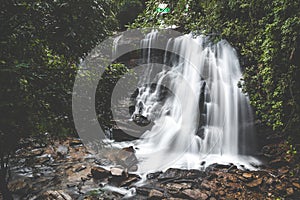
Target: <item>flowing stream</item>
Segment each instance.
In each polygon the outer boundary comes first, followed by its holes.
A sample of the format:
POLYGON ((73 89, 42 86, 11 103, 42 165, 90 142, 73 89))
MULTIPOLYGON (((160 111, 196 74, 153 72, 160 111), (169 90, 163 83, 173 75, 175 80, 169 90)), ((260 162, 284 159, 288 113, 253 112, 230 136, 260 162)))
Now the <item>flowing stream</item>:
POLYGON ((160 42, 158 32, 152 31, 140 42, 143 50, 143 62, 149 64, 140 79, 135 108, 132 117, 141 116, 154 123, 153 127, 144 133, 141 138, 135 141, 134 145, 137 150, 136 154, 139 160, 139 171, 144 172, 164 170, 170 167, 193 168, 204 168, 214 163, 225 164, 233 163, 239 166, 247 168, 253 168, 251 164, 260 162, 249 155, 255 153, 255 145, 253 125, 253 118, 248 98, 237 85, 242 77, 240 65, 235 51, 226 40, 222 40, 215 44, 211 43, 207 37, 201 36, 196 37, 191 34, 169 39, 166 45, 167 50, 163 56, 163 63, 158 72, 151 60, 152 48, 153 44, 160 42), (168 53, 169 51, 178 53, 178 55, 168 53), (165 90, 169 90, 169 95, 165 95, 165 90))

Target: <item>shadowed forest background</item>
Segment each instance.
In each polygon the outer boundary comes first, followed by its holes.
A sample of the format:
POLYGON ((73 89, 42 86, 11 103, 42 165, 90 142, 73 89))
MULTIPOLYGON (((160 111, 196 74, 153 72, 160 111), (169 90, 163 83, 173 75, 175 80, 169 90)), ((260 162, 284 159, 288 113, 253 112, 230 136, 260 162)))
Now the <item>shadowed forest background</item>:
MULTIPOLYGON (((288 157, 299 156, 300 132, 300 11, 300 1, 276 0, 272 1, 266 0, 219 1, 197 0, 181 0, 163 1, 169 4, 171 12, 163 14, 157 12, 157 5, 162 1, 154 0, 143 1, 135 0, 62 0, 52 1, 15 0, 1 2, 0 21, 0 70, 1 98, 0 107, 1 111, 0 128, 0 191, 4 199, 12 199, 7 183, 9 182, 9 162, 16 149, 22 147, 20 141, 24 138, 35 138, 44 143, 51 139, 62 139, 68 137, 77 137, 72 118, 72 89, 80 60, 85 57, 90 50, 110 35, 127 29, 152 27, 157 28, 164 28, 176 24, 176 30, 185 33, 196 31, 200 34, 210 35, 215 42, 225 38, 235 49, 238 53, 244 76, 239 85, 249 97, 254 111, 257 136, 260 140, 261 146, 268 144, 278 144, 278 148, 282 148, 288 157)), ((114 74, 102 82, 114 82, 128 70, 125 65, 117 64, 107 67, 106 71, 114 74)), ((111 128, 109 110, 105 110, 98 116, 106 129, 111 128)), ((294 172, 299 174, 300 164, 297 160, 293 165, 294 172)), ((99 98, 100 104, 103 99, 99 98)))

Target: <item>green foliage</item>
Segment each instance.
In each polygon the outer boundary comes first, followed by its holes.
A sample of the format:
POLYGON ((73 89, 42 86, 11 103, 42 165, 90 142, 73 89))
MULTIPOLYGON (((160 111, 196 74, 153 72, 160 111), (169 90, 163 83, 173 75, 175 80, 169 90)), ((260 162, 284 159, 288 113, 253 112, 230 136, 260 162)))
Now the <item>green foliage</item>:
MULTIPOLYGON (((118 17, 122 27, 133 19, 142 9, 143 1, 134 0, 130 1, 97 0, 15 0, 1 2, 0 7, 0 81, 1 86, 0 107, 2 115, 0 122, 0 179, 6 174, 4 167, 8 162, 9 154, 13 151, 21 137, 28 137, 32 134, 42 136, 46 131, 52 136, 65 136, 75 133, 72 114, 72 89, 79 62, 90 50, 114 31, 118 29, 118 17), (129 13, 129 17, 123 17, 129 13)), ((111 73, 115 76, 124 71, 121 65, 111 68, 111 73)))
MULTIPOLYGON (((115 18, 115 8, 116 2, 112 0, 59 0, 55 1, 27 0, 1 1, 0 24, 0 82, 1 86, 0 105, 1 112, 0 125, 0 177, 1 185, 6 185, 7 166, 10 154, 15 148, 19 139, 33 134, 41 135, 47 132, 53 136, 64 136, 75 133, 72 115, 72 89, 80 58, 85 56, 94 46, 105 38, 117 28, 117 22, 115 18)), ((5 198, 10 199, 8 190, 1 192, 5 198)))
POLYGON ((55 1, 16 0, 0 2, 0 25, 0 85, 0 109, 2 114, 0 120, 0 189, 4 199, 13 199, 6 186, 8 179, 8 166, 10 154, 14 151, 21 137, 28 137, 32 134, 42 136, 46 131, 52 136, 60 137, 75 133, 72 115, 72 89, 79 59, 84 56, 98 43, 111 33, 117 26, 115 15, 116 2, 112 0, 59 0, 55 1))
MULTIPOLYGON (((107 67, 106 67, 104 72, 99 82, 96 94, 96 111, 98 116, 98 120, 105 130, 112 128, 112 122, 113 118, 111 110, 111 98, 113 90, 120 78, 121 78, 126 74, 133 74, 133 71, 131 70, 125 65, 121 63, 114 63, 107 67)), ((126 91, 126 87, 128 87, 128 85, 124 84, 119 87, 123 87, 125 92, 126 91)))
POLYGON ((236 49, 240 57, 242 66, 244 70, 243 90, 249 94, 250 100, 255 110, 258 124, 276 131, 283 131, 299 135, 300 113, 299 103, 300 101, 300 93, 299 82, 300 68, 299 63, 300 41, 299 33, 300 27, 300 1, 276 0, 271 2, 266 0, 261 1, 255 0, 251 1, 247 0, 237 1, 231 0, 221 1, 195 0, 197 1, 183 0, 170 1, 171 13, 162 15, 154 11, 160 2, 157 0, 149 0, 143 14, 141 14, 131 26, 131 28, 144 27, 167 27, 171 25, 179 26, 178 30, 185 32, 189 32, 194 31, 210 35, 217 40, 221 38, 227 39, 236 49), (188 4, 188 10, 184 9, 188 4))
POLYGON ((285 142, 286 145, 290 147, 289 148, 286 152, 287 155, 296 155, 297 153, 296 147, 292 144, 293 142, 293 138, 290 137, 289 136, 285 142))
POLYGON ((40 61, 39 55, 41 50, 46 46, 53 50, 59 55, 64 55, 75 60, 79 57, 88 52, 92 46, 106 37, 111 31, 113 27, 117 25, 115 22, 112 8, 114 8, 113 1, 99 0, 73 0, 53 1, 18 0, 14 1, 6 1, 1 4, 1 46, 4 51, 1 53, 1 57, 6 63, 8 59, 16 58, 18 60, 22 59, 27 60, 31 57, 31 61, 38 62, 40 61))
POLYGON ((79 62, 79 58, 83 56, 100 41, 110 34, 117 24, 113 13, 114 1, 95 0, 32 1, 16 0, 18 1, 6 1, 1 4, 1 17, 0 30, 1 28, 0 47, 3 51, 0 54, 1 76, 1 103, 1 109, 5 111, 9 117, 1 120, 1 128, 3 132, 11 132, 17 127, 21 133, 36 132, 40 133, 50 131, 56 134, 66 131, 66 127, 71 127, 72 122, 71 105, 71 95, 73 83, 77 68, 75 64, 79 62))
POLYGON ((121 30, 125 29, 125 28, 128 24, 133 22, 134 20, 138 15, 140 13, 143 11, 145 5, 145 1, 141 0, 122 0, 118 2, 118 12, 116 16, 119 22, 119 27, 120 25, 121 30))
POLYGON ((292 155, 297 154, 297 149, 296 151, 295 147, 292 146, 294 145, 290 145, 290 149, 285 153, 290 154, 294 154, 292 155))

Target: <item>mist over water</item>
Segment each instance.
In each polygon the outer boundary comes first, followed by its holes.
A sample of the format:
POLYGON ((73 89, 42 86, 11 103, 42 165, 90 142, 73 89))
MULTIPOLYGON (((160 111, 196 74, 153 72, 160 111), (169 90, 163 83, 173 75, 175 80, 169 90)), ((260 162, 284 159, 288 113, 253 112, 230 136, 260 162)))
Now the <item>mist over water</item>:
POLYGON ((158 31, 151 31, 140 43, 143 50, 143 62, 149 64, 140 78, 135 108, 132 117, 141 116, 154 123, 153 127, 144 133, 141 138, 135 141, 134 145, 137 150, 136 154, 139 160, 138 172, 145 172, 163 170, 172 167, 203 169, 213 163, 227 164, 231 163, 248 168, 252 168, 251 163, 260 163, 254 158, 248 155, 255 153, 255 144, 253 126, 253 118, 248 98, 238 86, 242 74, 236 52, 227 41, 222 40, 216 44, 211 43, 207 37, 203 36, 195 37, 191 34, 169 39, 165 46, 167 50, 163 56, 163 64, 158 73, 151 59, 153 44, 161 42, 158 31), (177 53, 169 55, 168 51, 177 53))

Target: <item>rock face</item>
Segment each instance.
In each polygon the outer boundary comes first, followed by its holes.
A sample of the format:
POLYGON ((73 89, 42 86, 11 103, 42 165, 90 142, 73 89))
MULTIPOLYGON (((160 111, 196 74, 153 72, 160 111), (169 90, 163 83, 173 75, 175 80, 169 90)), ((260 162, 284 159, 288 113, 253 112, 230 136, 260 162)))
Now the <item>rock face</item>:
POLYGON ((226 166, 225 165, 219 166, 215 165, 210 168, 210 171, 205 172, 194 170, 169 169, 164 172, 159 172, 148 174, 147 184, 138 188, 137 191, 138 196, 147 196, 152 199, 151 190, 159 191, 164 194, 164 198, 169 199, 239 199, 273 199, 274 196, 288 197, 292 199, 300 194, 300 189, 297 189, 298 184, 291 182, 288 177, 280 176, 281 172, 278 172, 278 177, 273 175, 276 171, 245 171, 235 168, 230 165, 226 166))
POLYGON ((177 169, 171 168, 163 172, 156 172, 145 175, 145 180, 142 185, 134 185, 142 178, 138 175, 129 170, 138 165, 133 146, 117 150, 111 160, 103 160, 99 165, 99 159, 93 158, 89 153, 82 145, 81 141, 76 139, 71 139, 64 142, 59 141, 47 146, 42 146, 19 150, 15 158, 18 158, 17 163, 12 163, 15 167, 12 171, 12 180, 8 186, 15 196, 20 199, 62 199, 66 200, 71 199, 121 199, 126 195, 136 192, 135 196, 130 199, 207 199, 212 200, 221 199, 265 199, 270 200, 275 198, 290 199, 298 199, 300 193, 299 164, 299 160, 289 157, 286 167, 279 164, 284 159, 286 148, 282 154, 278 153, 278 149, 272 148, 266 148, 265 150, 269 157, 269 166, 263 166, 256 171, 239 170, 235 165, 222 165, 214 164, 208 167, 206 171, 177 169), (98 189, 104 186, 115 186, 110 190, 98 189), (278 155, 282 155, 282 157, 271 156, 273 151, 278 155), (276 167, 272 168, 270 166, 275 163, 276 167))

